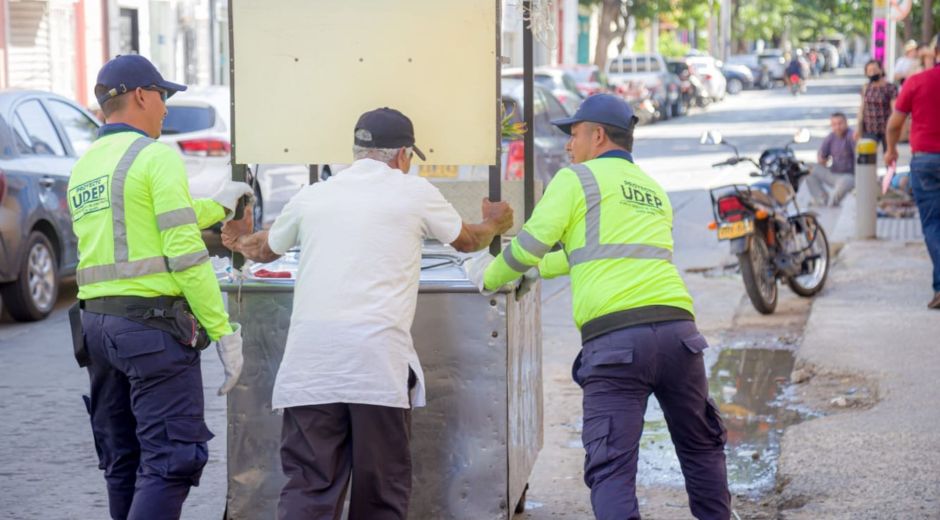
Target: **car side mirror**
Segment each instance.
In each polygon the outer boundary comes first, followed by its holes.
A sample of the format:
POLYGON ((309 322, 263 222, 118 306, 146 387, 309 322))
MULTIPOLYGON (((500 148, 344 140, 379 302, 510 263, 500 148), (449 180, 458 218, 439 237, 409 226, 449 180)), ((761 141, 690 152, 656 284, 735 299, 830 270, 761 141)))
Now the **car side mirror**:
POLYGON ((722 135, 719 131, 713 130, 707 130, 701 135, 700 140, 700 144, 707 145, 718 145, 723 142, 722 135))
POLYGON ((801 128, 796 133, 793 138, 793 142, 797 144, 802 144, 806 143, 810 141, 810 131, 806 128, 801 128))

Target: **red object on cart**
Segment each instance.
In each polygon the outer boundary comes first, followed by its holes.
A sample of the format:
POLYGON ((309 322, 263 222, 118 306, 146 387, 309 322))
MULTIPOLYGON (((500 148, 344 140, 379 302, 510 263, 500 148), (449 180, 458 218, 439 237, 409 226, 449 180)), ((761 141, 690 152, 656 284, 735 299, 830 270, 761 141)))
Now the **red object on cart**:
POLYGON ((261 278, 291 278, 292 276, 290 272, 286 271, 272 271, 265 269, 260 269, 254 272, 254 276, 261 278))

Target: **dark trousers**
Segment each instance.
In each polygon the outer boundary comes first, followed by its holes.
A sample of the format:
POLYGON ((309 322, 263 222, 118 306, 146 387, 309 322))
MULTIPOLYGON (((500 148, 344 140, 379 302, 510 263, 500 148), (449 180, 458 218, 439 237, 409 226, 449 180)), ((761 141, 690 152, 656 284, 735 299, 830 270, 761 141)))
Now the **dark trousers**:
POLYGON ((356 404, 334 403, 330 404, 286 408, 284 412, 281 455, 283 470, 288 480, 281 493, 278 511, 278 520, 337 520, 341 517, 347 486, 352 478, 349 520, 404 520, 407 516, 412 480, 410 444, 411 426, 411 409, 356 404))
POLYGON ((104 470, 108 493, 111 518, 118 520, 178 519, 191 486, 197 485, 208 456, 207 441, 213 438, 204 421, 204 403, 199 351, 182 345, 166 333, 120 317, 82 312, 82 324, 91 362, 88 368, 91 386, 90 396, 84 399, 89 413, 100 468, 104 470))
POLYGON ((940 293, 940 153, 917 153, 912 158, 910 166, 913 192, 918 208, 926 244, 933 266, 932 286, 935 293, 940 293))
POLYGON ((573 378, 583 389, 584 424, 582 438, 586 454, 584 478, 591 491, 591 500, 596 518, 600 520, 640 519, 636 493, 636 476, 639 445, 648 398, 652 392, 660 402, 684 476, 692 514, 698 519, 723 520, 730 518, 730 494, 728 489, 724 449, 726 433, 715 403, 709 398, 702 352, 708 345, 692 321, 674 321, 623 328, 600 336, 585 343, 573 366, 573 378))

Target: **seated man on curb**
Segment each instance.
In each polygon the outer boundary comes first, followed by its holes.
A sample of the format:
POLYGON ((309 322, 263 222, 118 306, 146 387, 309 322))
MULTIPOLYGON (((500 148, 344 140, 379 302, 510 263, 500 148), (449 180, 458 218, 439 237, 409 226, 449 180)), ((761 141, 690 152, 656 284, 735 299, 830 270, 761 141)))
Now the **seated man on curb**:
POLYGON ((819 206, 831 205, 836 208, 847 193, 855 187, 854 169, 855 163, 855 144, 852 132, 849 128, 845 114, 837 112, 831 115, 830 122, 832 131, 824 140, 818 154, 818 165, 813 165, 811 175, 806 179, 806 183, 812 195, 814 203, 819 206), (832 190, 829 194, 824 186, 828 186, 832 190))

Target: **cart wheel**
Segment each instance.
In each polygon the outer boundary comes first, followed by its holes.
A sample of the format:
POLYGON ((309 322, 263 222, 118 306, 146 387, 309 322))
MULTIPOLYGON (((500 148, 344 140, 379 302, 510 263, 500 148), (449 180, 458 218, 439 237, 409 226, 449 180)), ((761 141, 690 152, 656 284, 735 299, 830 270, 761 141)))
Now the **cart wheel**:
POLYGON ((522 494, 514 510, 514 514, 521 514, 525 512, 526 504, 526 499, 527 493, 529 486, 527 483, 522 494))

